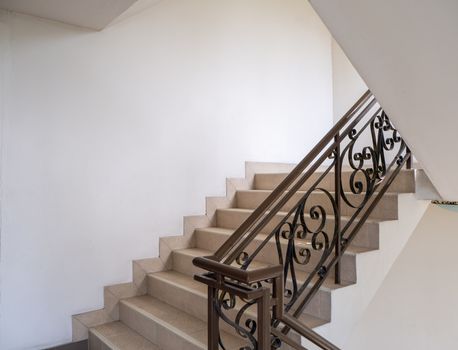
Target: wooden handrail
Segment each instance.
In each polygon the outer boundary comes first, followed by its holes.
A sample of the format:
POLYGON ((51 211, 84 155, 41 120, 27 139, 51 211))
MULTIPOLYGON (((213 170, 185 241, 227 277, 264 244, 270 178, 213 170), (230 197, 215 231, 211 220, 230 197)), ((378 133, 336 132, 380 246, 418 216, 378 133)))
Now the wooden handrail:
POLYGON ((282 265, 275 265, 247 271, 228 265, 216 261, 214 256, 210 256, 206 257, 197 257, 192 260, 194 265, 207 271, 213 272, 236 280, 248 284, 279 277, 282 273, 283 269, 282 265))
POLYGON ((339 350, 339 348, 311 329, 307 327, 302 323, 297 320, 296 318, 292 317, 287 314, 285 314, 282 320, 282 322, 305 338, 321 348, 325 350, 339 350))

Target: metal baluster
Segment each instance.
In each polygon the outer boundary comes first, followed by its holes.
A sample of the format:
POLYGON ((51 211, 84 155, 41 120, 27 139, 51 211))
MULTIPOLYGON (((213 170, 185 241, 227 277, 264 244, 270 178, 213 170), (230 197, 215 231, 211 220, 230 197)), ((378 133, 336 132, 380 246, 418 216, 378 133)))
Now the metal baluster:
MULTIPOLYGON (((341 193, 341 163, 342 161, 340 153, 340 144, 341 143, 337 143, 336 149, 335 174, 335 201, 337 210, 337 214, 335 218, 336 222, 336 230, 335 234, 337 234, 335 252, 336 257, 340 258, 341 252, 341 193)), ((341 281, 341 265, 340 260, 335 266, 335 283, 340 285, 341 281)), ((338 142, 339 138, 339 133, 337 133, 334 139, 338 142)))

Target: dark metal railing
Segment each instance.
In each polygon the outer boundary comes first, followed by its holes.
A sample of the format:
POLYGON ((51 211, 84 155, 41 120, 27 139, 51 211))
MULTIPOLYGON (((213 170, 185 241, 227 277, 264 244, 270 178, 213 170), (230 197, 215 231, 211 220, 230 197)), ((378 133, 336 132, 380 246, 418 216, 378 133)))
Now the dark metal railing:
POLYGON ((285 178, 211 257, 201 257, 194 259, 194 264, 209 272, 194 278, 208 285, 208 346, 209 350, 226 349, 220 330, 220 320, 224 321, 221 327, 240 336, 247 343, 240 349, 276 349, 284 342, 297 349, 306 349, 289 335, 291 329, 322 349, 338 349, 304 324, 299 317, 332 272, 334 283, 342 283, 341 260, 346 250, 403 167, 411 168, 411 152, 370 91, 367 91, 296 167, 285 178), (342 209, 345 205, 347 216, 342 216, 342 209))

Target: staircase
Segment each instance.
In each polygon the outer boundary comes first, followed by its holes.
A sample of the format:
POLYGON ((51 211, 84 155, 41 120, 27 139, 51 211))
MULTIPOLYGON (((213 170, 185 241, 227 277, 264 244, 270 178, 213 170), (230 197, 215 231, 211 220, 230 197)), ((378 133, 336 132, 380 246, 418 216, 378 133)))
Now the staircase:
MULTIPOLYGON (((119 321, 101 325, 90 329, 89 346, 90 350, 115 349, 129 350, 134 349, 142 350, 163 349, 207 349, 207 293, 206 286, 194 280, 192 276, 204 272, 194 266, 192 261, 196 256, 211 256, 274 188, 279 184, 286 174, 255 174, 254 189, 236 191, 235 208, 216 210, 216 226, 195 230, 195 245, 189 248, 174 250, 172 254, 172 270, 148 274, 147 294, 126 299, 120 301, 119 321)), ((343 258, 342 274, 342 284, 338 285, 330 277, 321 288, 313 303, 302 314, 301 318, 310 328, 315 328, 331 321, 331 300, 333 291, 356 283, 356 255, 378 249, 379 239, 379 226, 381 222, 398 219, 398 195, 415 192, 414 170, 404 170, 399 176, 361 231, 343 258)), ((228 350, 236 350, 245 345, 243 340, 233 334, 227 329, 222 336, 226 341, 228 350)), ((267 253, 256 261, 256 267, 275 264, 275 255, 267 253)), ((273 241, 271 253, 275 250, 273 241)))
MULTIPOLYGON (((306 349, 300 346, 300 334, 323 348, 338 348, 322 339, 310 329, 325 329, 334 318, 349 327, 351 322, 334 310, 336 297, 348 308, 370 301, 363 298, 345 297, 340 291, 362 284, 368 299, 375 292, 396 256, 396 250, 400 251, 422 213, 422 206, 412 195, 415 191, 415 170, 403 169, 398 171, 366 218, 354 217, 358 210, 351 203, 364 202, 367 197, 364 191, 355 191, 354 169, 348 165, 341 165, 330 172, 326 164, 315 170, 291 194, 292 186, 282 187, 291 172, 254 173, 250 186, 236 186, 230 203, 216 208, 209 227, 196 228, 184 244, 177 244, 170 252, 166 263, 155 269, 145 269, 143 284, 134 290, 128 285, 120 287, 129 290, 115 301, 113 310, 105 310, 103 316, 88 326, 89 350, 114 349, 166 349, 215 349, 206 343, 216 340, 208 333, 215 330, 207 323, 209 319, 217 323, 220 317, 217 339, 220 348, 228 350, 255 348, 254 341, 259 348, 306 349), (261 345, 260 334, 256 340, 254 335, 262 329, 258 305, 257 311, 231 298, 231 294, 213 294, 207 286, 215 276, 207 266, 229 266, 224 276, 251 276, 268 270, 285 283, 273 288, 284 288, 286 292, 272 293, 273 300, 281 294, 281 307, 297 295, 297 286, 304 286, 306 294, 317 289, 303 308, 292 306, 297 315, 283 336, 268 324, 267 345, 261 345), (308 259, 306 263, 294 263, 294 273, 286 263, 291 240, 272 236, 287 215, 297 209, 297 203, 307 194, 307 200, 302 209, 305 220, 316 221, 316 208, 321 208, 320 215, 335 209, 328 196, 341 197, 335 193, 342 192, 348 201, 339 201, 339 216, 328 215, 320 232, 331 231, 336 227, 353 227, 361 222, 357 235, 350 239, 343 239, 342 248, 336 256, 338 261, 325 273, 316 269, 317 264, 321 266, 334 254, 334 240, 330 242, 309 237, 297 237, 298 259, 308 259), (261 213, 260 219, 272 212, 271 218, 243 247, 242 259, 227 260, 225 265, 207 258, 215 256, 256 213, 280 187, 282 194, 290 196, 276 212, 269 210, 261 213), (381 259, 377 267, 378 276, 374 279, 366 274, 363 280, 357 280, 359 256, 373 255, 381 259), (390 252, 377 256, 385 231, 402 231, 390 241, 390 252), (209 297, 218 298, 223 311, 214 317, 209 297), (285 266, 278 269, 280 250, 283 254, 285 266), (341 191, 336 191, 336 171, 340 179, 341 191), (323 260, 319 253, 328 251, 333 253, 323 260), (235 325, 225 321, 224 317, 234 320, 235 325), (317 182, 320 182, 320 191, 314 191, 317 182), (271 332, 277 340, 270 342, 271 332), (246 271, 237 273, 244 264, 246 271), (262 246, 262 250, 255 254, 256 250, 262 246), (255 257, 247 264, 250 256, 255 257)), ((260 289, 261 283, 247 283, 246 294, 260 289)), ((279 303, 271 302, 274 318, 287 311, 275 309, 279 303)), ((75 318, 83 324, 84 314, 75 318)), ((116 293, 105 293, 106 299, 116 293)), ((244 242, 246 237, 237 242, 244 242)))

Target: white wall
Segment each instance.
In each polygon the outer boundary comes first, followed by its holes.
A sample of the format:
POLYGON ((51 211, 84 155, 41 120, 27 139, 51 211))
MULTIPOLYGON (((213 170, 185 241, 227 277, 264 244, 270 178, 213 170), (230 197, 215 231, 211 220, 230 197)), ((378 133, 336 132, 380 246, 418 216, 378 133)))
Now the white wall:
MULTIPOLYGON (((338 122, 343 116, 368 89, 367 86, 351 63, 346 55, 336 41, 332 38, 332 56, 333 78, 333 113, 334 123, 338 122)), ((372 146, 372 137, 369 126, 361 133, 356 142, 355 150, 361 151, 365 146, 372 146)), ((367 115, 359 125, 360 126, 364 125, 378 107, 375 107, 367 113, 367 115)), ((343 152, 350 141, 347 137, 341 146, 341 151, 343 152)), ((348 165, 348 154, 346 151, 343 159, 344 165, 348 165)), ((387 160, 391 160, 392 156, 387 154, 387 160)))
POLYGON ((334 122, 338 122, 341 118, 368 89, 366 85, 341 48, 336 41, 332 38, 332 58, 333 80, 333 112, 334 122))
MULTIPOLYGON (((3 146, 3 123, 6 106, 6 93, 5 89, 7 84, 8 75, 9 53, 9 29, 7 25, 3 23, 0 16, 0 160, 2 159, 4 147, 3 146)), ((0 268, 3 262, 3 257, 2 248, 3 242, 1 239, 1 235, 3 231, 2 223, 0 218, 0 268)), ((3 292, 3 275, 0 273, 0 305, 3 292)), ((2 185, 3 167, 0 162, 0 194, 3 190, 2 185)), ((3 206, 3 198, 0 198, 0 211, 3 206)), ((0 309, 0 321, 3 315, 0 309)))
POLYGON ((71 340, 70 315, 102 307, 102 286, 131 280, 131 260, 157 255, 159 236, 181 233, 182 216, 204 213, 204 196, 223 194, 225 176, 242 176, 244 160, 297 162, 332 125, 332 69, 330 36, 307 2, 300 0, 163 0, 153 7, 100 32, 91 32, 26 16, 3 14, 2 21, 10 27, 11 67, 4 124, 1 260, 1 321, 0 348, 4 350, 38 348, 71 340))
POLYGON ((424 350, 437 349, 455 349, 458 342, 458 306, 456 299, 458 292, 458 276, 455 272, 456 260, 458 213, 431 205, 428 209, 370 305, 359 323, 352 332, 349 343, 342 348, 355 350, 410 349, 424 350))
POLYGON ((458 75, 458 19, 458 0, 417 1, 397 0, 344 0, 340 1, 328 0, 309 0, 315 8, 351 61, 394 122, 441 195, 448 200, 458 200, 458 182, 454 181, 454 174, 458 173, 458 160, 456 142, 456 131, 458 127, 456 101, 456 82, 458 75))

